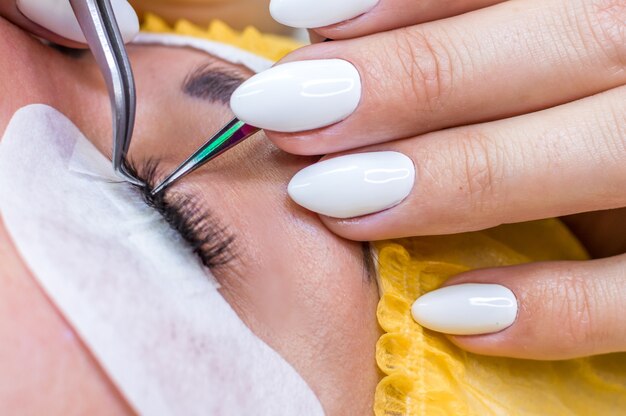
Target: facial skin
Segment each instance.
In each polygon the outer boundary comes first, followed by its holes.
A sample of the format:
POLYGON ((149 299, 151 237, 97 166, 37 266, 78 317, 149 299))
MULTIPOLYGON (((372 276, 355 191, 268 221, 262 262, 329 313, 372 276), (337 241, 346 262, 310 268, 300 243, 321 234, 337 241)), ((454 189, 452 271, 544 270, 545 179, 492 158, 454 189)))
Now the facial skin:
MULTIPOLYGON (((294 173, 317 159, 288 155, 276 149, 261 134, 210 164, 171 190, 176 193, 193 194, 234 237, 234 262, 213 272, 223 285, 222 294, 254 332, 289 361, 315 391, 329 415, 361 415, 370 413, 378 375, 373 354, 379 333, 375 318, 377 288, 365 268, 361 244, 340 239, 325 229, 316 216, 296 207, 286 196, 286 183, 294 173)), ((28 271, 0 221, 0 339, 9 340, 0 346, 0 404, 11 406, 1 411, 33 413, 68 413, 62 404, 71 403, 73 413, 106 414, 132 412, 28 271)), ((129 46, 129 51, 136 77, 138 92, 138 113, 130 158, 140 167, 149 159, 159 160, 159 171, 165 175, 231 117, 227 106, 184 94, 181 87, 187 74, 207 63, 237 71, 249 77, 245 70, 195 51, 154 46, 129 46)), ((110 155, 110 112, 107 91, 91 56, 75 59, 43 45, 12 25, 0 19, 0 80, 5 98, 0 101, 0 132, 4 130, 14 111, 30 103, 46 103, 67 115, 104 154, 110 155)))

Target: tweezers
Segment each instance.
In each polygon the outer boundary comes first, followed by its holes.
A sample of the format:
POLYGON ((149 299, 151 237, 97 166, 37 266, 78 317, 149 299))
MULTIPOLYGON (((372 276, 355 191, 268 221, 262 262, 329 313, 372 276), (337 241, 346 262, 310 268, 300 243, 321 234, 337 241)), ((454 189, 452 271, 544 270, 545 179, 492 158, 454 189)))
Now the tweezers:
POLYGON ((151 191, 152 195, 156 195, 175 182, 193 172, 212 160, 244 141, 251 136, 260 131, 260 129, 247 124, 235 118, 228 123, 217 133, 213 136, 192 155, 186 160, 158 185, 151 191))
POLYGON ((136 108, 136 89, 132 70, 122 36, 111 5, 110 0, 70 0, 70 3, 106 83, 111 102, 113 135, 112 163, 115 173, 120 177, 134 184, 142 186, 145 184, 128 171, 124 162, 128 153, 134 128, 136 108))
MULTIPOLYGON (((124 163, 130 146, 135 121, 136 105, 136 90, 133 74, 124 43, 109 0, 70 0, 71 5, 92 52, 106 82, 111 101, 113 132, 113 168, 118 176, 136 185, 145 186, 145 184, 128 171, 124 163)), ((184 177, 256 133, 259 129, 244 123, 235 118, 217 133, 152 191, 154 196, 178 180, 184 177)))

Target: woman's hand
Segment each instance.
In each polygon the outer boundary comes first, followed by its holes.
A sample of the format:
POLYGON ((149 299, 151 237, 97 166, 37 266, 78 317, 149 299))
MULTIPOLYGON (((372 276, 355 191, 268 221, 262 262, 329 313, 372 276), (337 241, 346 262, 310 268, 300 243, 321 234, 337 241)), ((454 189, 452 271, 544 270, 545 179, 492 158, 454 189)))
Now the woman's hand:
MULTIPOLYGON (((332 163, 322 162, 297 176, 291 190, 295 200, 306 207, 326 215, 325 222, 335 232, 350 239, 365 240, 471 231, 502 224, 626 206, 625 120, 626 94, 626 3, 622 0, 528 0, 505 2, 467 14, 359 38, 312 45, 290 54, 282 64, 251 79, 235 92, 231 105, 240 118, 267 130, 288 130, 292 133, 267 132, 269 137, 281 148, 294 154, 332 154, 332 163), (368 182, 335 167, 367 162, 369 168, 409 170, 403 158, 372 154, 381 151, 397 151, 411 158, 416 172, 385 183, 368 182), (398 183, 398 193, 388 192, 391 183, 398 183), (386 208, 403 200, 395 209, 386 208), (338 161, 336 152, 344 152, 338 161)), ((384 3, 407 3, 399 0, 380 0, 384 3)))
MULTIPOLYGON (((10 21, 35 35, 61 45, 78 48, 85 47, 86 41, 68 0, 1 0, 0 5, 0 15, 10 21)), ((125 41, 130 41, 139 31, 138 17, 130 4, 125 0, 111 0, 117 21, 125 41)))
MULTIPOLYGON (((272 13, 283 22, 312 27, 337 23, 314 31, 335 41, 313 45, 292 53, 277 67, 246 82, 233 96, 232 106, 239 118, 267 129, 269 138, 286 151, 298 154, 331 154, 295 176, 288 189, 294 201, 320 214, 331 231, 352 240, 370 240, 473 231, 508 223, 626 207, 626 0, 423 1, 395 0, 346 0, 340 8, 332 1, 306 1, 272 0, 272 13)), ((454 338, 459 345, 479 353, 529 358, 563 358, 626 350, 626 255, 592 262, 540 264, 481 271, 459 276, 448 284, 476 283, 480 286, 459 286, 459 291, 439 291, 416 303, 415 316, 421 323, 439 331, 462 335, 498 332, 494 335, 454 338)))

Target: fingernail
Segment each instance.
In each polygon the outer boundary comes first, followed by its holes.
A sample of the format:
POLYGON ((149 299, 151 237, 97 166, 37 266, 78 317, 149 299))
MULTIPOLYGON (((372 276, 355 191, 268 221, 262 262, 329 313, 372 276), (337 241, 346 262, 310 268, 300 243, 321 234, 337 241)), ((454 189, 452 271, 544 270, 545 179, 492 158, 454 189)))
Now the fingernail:
POLYGON ((361 84, 359 72, 351 63, 340 59, 330 59, 293 62, 279 65, 256 75, 245 82, 233 93, 230 104, 233 111, 240 120, 259 128, 282 132, 292 132, 305 131, 328 126, 343 120, 353 113, 358 106, 361 96, 361 84))
MULTIPOLYGON (((33 22, 67 39, 86 44, 86 40, 71 7, 69 0, 17 0, 16 4, 21 13, 33 22)), ((131 5, 125 0, 112 0, 111 3, 121 32, 123 37, 126 42, 132 40, 139 31, 139 24, 137 15, 131 5)))
POLYGON ((296 174, 289 183, 288 192, 291 198, 300 205, 314 212, 331 217, 345 219, 371 214, 396 206, 410 194, 415 181, 415 168, 411 159, 403 154, 391 151, 354 154, 333 158, 308 167, 296 174))
POLYGON ((377 5, 378 0, 272 0, 270 4, 270 13, 275 20, 285 25, 298 28, 317 28, 326 26, 354 18, 367 12, 377 5))
POLYGON ((517 301, 513 292, 504 286, 493 284, 463 284, 447 287, 433 291, 422 296, 412 305, 412 316, 421 325, 431 330, 451 335, 478 335, 498 332, 511 326, 516 320, 518 308, 517 301))

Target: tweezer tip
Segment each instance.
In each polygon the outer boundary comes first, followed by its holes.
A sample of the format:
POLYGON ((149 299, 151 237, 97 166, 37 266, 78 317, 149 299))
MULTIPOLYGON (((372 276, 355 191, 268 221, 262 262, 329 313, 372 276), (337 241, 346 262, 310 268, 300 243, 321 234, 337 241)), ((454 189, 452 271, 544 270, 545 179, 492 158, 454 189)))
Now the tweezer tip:
POLYGON ((155 196, 164 190, 167 186, 168 185, 167 181, 165 181, 163 182, 153 189, 152 190, 150 193, 152 196, 155 196))
POLYGON ((187 167, 187 163, 180 168, 177 169, 168 176, 154 188, 151 192, 151 196, 156 196, 182 177, 184 177, 190 171, 183 169, 187 167))

